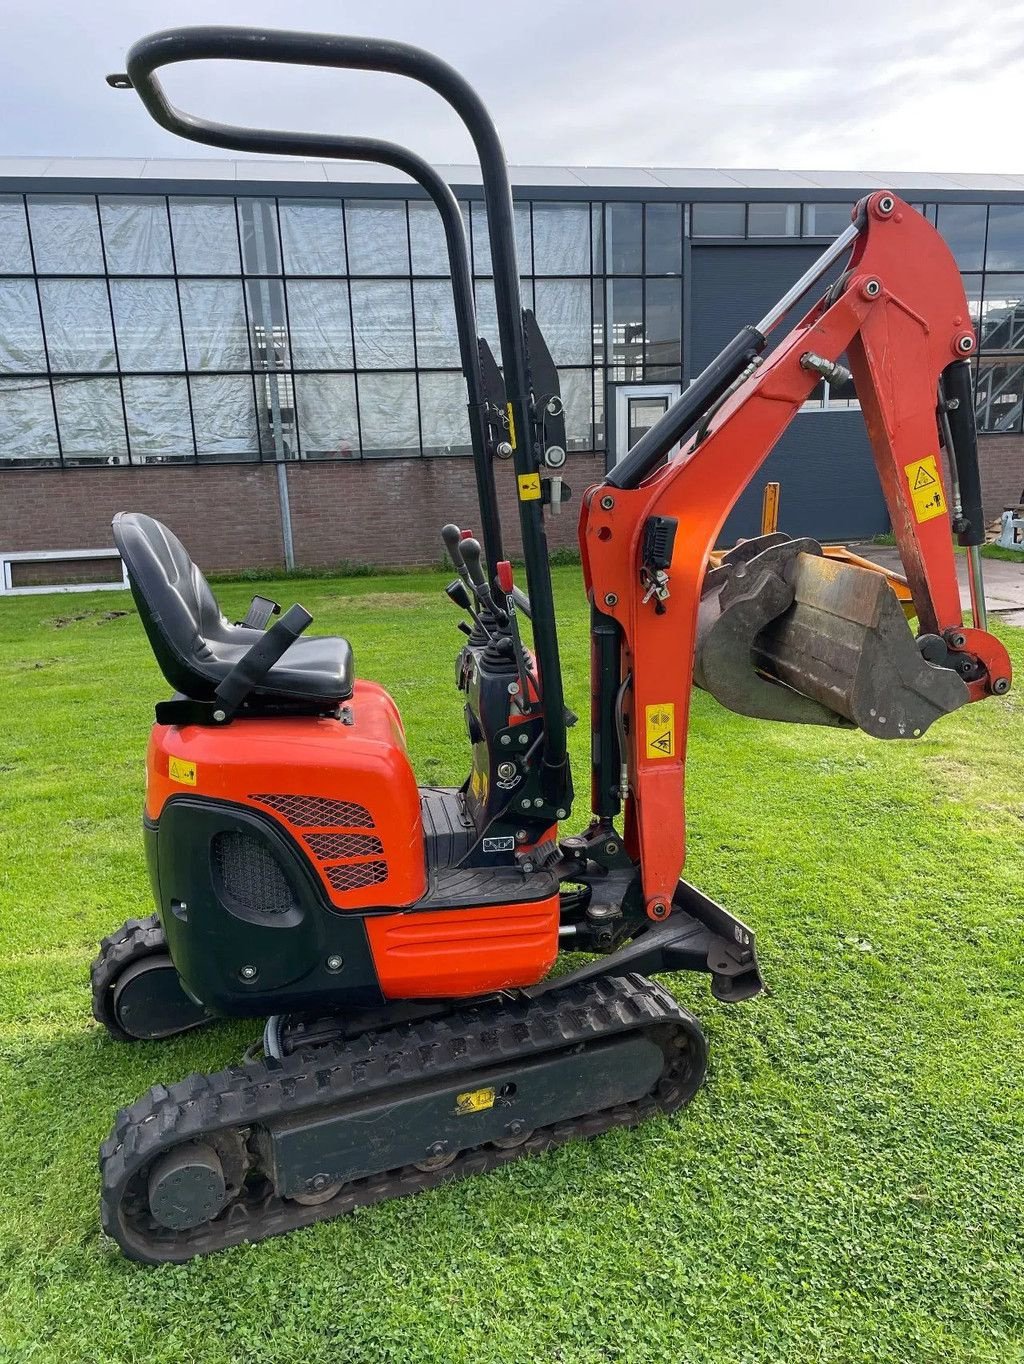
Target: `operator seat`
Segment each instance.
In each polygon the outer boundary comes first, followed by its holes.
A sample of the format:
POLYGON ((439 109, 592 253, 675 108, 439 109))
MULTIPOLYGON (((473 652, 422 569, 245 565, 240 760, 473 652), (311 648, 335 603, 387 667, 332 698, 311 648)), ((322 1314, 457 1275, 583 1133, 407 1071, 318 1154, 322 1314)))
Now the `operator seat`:
MULTIPOLYGON (((177 537, 159 521, 142 513, 119 512, 112 522, 115 544, 127 568, 131 590, 155 656, 165 678, 177 693, 195 702, 213 702, 216 689, 254 644, 266 637, 263 631, 227 621, 208 583, 177 537)), ((302 637, 294 641, 252 690, 249 706, 258 708, 262 702, 275 708, 324 710, 351 697, 355 678, 350 643, 342 637, 302 637)))

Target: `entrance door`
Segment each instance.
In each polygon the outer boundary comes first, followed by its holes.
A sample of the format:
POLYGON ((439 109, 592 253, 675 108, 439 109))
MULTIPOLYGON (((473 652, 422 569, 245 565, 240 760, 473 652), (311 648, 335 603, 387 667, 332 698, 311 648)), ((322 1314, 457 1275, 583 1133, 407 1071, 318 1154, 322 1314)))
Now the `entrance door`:
POLYGON ((680 384, 656 384, 619 385, 614 388, 614 431, 613 464, 618 463, 639 440, 664 414, 680 394, 680 384))

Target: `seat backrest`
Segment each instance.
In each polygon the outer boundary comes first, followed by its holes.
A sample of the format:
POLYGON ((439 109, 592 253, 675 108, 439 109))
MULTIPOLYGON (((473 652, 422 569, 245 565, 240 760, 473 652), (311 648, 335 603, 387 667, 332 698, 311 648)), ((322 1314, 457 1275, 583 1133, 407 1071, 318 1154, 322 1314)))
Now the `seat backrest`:
POLYGON ((214 664, 210 641, 225 640, 230 628, 206 580, 176 536, 165 525, 142 513, 119 512, 112 522, 115 543, 127 569, 131 590, 155 656, 166 680, 175 690, 194 700, 210 700, 223 673, 214 664))

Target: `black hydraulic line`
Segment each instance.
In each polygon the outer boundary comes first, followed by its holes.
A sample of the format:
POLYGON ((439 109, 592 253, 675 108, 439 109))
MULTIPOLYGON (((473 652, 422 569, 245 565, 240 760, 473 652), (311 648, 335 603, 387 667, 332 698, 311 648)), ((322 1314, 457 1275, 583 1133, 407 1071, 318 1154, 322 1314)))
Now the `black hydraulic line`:
POLYGON ((986 536, 978 448, 972 374, 968 360, 952 361, 942 373, 940 383, 942 400, 947 420, 952 448, 946 451, 955 470, 961 505, 961 519, 957 528, 957 541, 961 547, 984 545, 986 536))
MULTIPOLYGON (((463 76, 436 56, 414 46, 390 40, 225 26, 209 26, 160 31, 135 43, 127 56, 127 75, 151 115, 162 127, 192 140, 224 146, 238 145, 212 139, 225 136, 223 126, 203 121, 172 106, 153 72, 165 65, 200 59, 241 60, 373 71, 404 76, 420 82, 438 93, 457 112, 472 137, 480 164, 488 222, 498 326, 517 480, 525 479, 528 496, 518 499, 524 557, 534 620, 535 646, 544 692, 543 788, 550 804, 564 805, 569 787, 564 699, 550 571, 541 499, 531 493, 539 470, 531 436, 532 420, 510 181, 502 144, 484 103, 463 76)), ((315 135, 268 133, 269 139, 307 140, 315 135)), ((272 149, 281 150, 280 141, 271 141, 272 149)))
POLYGON ((605 483, 624 489, 636 487, 682 439, 765 347, 767 338, 756 328, 748 325, 743 328, 689 386, 661 418, 641 438, 621 461, 608 474, 605 483))
POLYGON ((621 681, 621 633, 618 622, 592 605, 591 612, 591 632, 594 657, 591 715, 592 808, 594 815, 604 818, 613 817, 620 812, 619 779, 620 756, 616 720, 616 700, 621 681))

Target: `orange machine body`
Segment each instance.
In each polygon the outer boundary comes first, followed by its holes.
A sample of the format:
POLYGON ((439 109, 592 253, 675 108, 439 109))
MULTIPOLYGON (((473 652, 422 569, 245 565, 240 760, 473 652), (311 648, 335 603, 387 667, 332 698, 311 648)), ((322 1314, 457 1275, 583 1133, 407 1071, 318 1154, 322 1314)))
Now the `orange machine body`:
POLYGON ((306 853, 317 872, 328 900, 338 910, 410 906, 423 896, 427 885, 419 792, 406 749, 403 726, 395 702, 381 686, 358 680, 347 713, 351 723, 309 716, 267 718, 225 726, 154 726, 149 744, 146 813, 155 820, 171 795, 199 796, 251 807, 276 819, 306 853))
POLYGON ((561 897, 556 893, 548 899, 528 904, 499 905, 425 913, 372 916, 367 921, 367 931, 381 990, 387 999, 411 999, 441 996, 464 997, 534 984, 546 975, 557 957, 561 897))
POLYGON ((275 821, 308 860, 333 911, 365 915, 368 940, 381 991, 386 999, 470 996, 537 983, 549 970, 558 951, 559 895, 535 903, 434 909, 416 907, 428 890, 428 868, 419 792, 407 753, 403 726, 393 698, 378 684, 359 680, 345 709, 348 722, 309 716, 262 718, 222 727, 154 725, 148 749, 146 815, 154 824, 172 797, 197 797, 252 809, 275 821))

